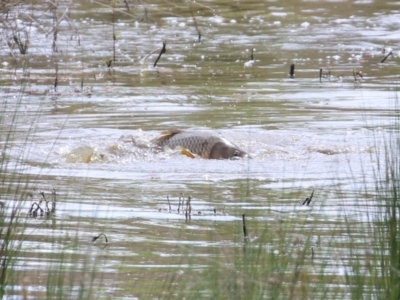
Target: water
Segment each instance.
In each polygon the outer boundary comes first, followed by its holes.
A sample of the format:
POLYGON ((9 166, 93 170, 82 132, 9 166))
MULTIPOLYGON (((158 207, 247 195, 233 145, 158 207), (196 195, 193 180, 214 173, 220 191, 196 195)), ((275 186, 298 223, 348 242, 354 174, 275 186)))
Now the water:
MULTIPOLYGON (((369 206, 374 190, 374 168, 382 151, 382 140, 395 128, 392 110, 397 95, 399 6, 396 2, 376 1, 336 1, 320 3, 310 1, 260 2, 245 1, 237 2, 210 2, 188 4, 182 3, 130 3, 130 12, 122 2, 114 10, 108 4, 90 3, 74 3, 67 12, 65 4, 59 3, 57 10, 46 10, 44 6, 17 6, 9 12, 10 24, 3 26, 3 32, 13 46, 1 45, 2 141, 10 129, 14 137, 6 152, 8 171, 4 176, 2 201, 13 203, 6 189, 14 172, 30 178, 29 190, 50 192, 54 187, 58 193, 56 213, 52 219, 27 217, 29 238, 24 244, 16 269, 30 284, 22 283, 9 294, 21 295, 24 287, 39 298, 46 288, 47 270, 57 263, 57 255, 64 252, 77 260, 68 267, 80 270, 100 260, 97 270, 103 273, 104 297, 146 296, 152 281, 156 298, 164 281, 187 268, 203 269, 210 265, 210 260, 223 257, 223 249, 241 246, 241 215, 244 211, 250 220, 250 228, 288 219, 318 223, 315 236, 332 236, 333 228, 347 227, 343 217, 350 214, 354 233, 363 235, 361 228, 376 211, 373 205, 369 206), (229 161, 191 159, 172 152, 156 152, 144 146, 161 131, 171 128, 209 130, 230 140, 252 155, 252 159, 229 161), (181 206, 178 214, 178 198, 181 193, 192 198, 192 219, 188 225, 181 206), (16 31, 22 40, 29 36, 28 55, 22 56, 12 40, 16 31), (103 231, 111 241, 104 250, 101 238, 94 246, 90 239, 103 231), (165 40, 167 49, 155 69, 153 65, 165 40), (314 190, 312 208, 299 205, 314 190), (145 283, 144 287, 126 288, 131 280, 145 283), (287 77, 291 63, 295 63, 295 79, 287 77), (319 77, 320 68, 331 74, 330 79, 319 77), (393 53, 383 65, 379 63, 391 48, 393 53), (201 33, 200 44, 192 14, 201 33), (54 45, 54 24, 57 24, 57 39, 54 45), (105 63, 116 56, 110 69, 105 63), (363 196, 358 193, 357 188, 365 188, 363 196), (362 70, 362 78, 353 74, 362 70), (186 246, 193 261, 188 260, 186 246), (171 212, 166 196, 170 197, 171 212), (114 46, 113 30, 117 38, 114 46)), ((335 252, 344 250, 349 237, 343 237, 343 244, 320 252, 321 264, 335 252)), ((330 273, 343 276, 344 267, 332 262, 330 273)), ((26 215, 33 201, 29 198, 21 210, 26 215)), ((82 270, 82 281, 88 280, 82 270)))

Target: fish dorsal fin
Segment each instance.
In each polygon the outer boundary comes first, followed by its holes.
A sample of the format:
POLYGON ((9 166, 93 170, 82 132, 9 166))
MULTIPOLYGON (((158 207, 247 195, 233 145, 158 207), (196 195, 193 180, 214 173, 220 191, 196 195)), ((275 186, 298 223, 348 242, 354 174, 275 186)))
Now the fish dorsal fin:
POLYGON ((163 143, 171 138, 175 135, 181 133, 182 131, 178 129, 172 129, 170 130, 162 131, 160 135, 153 139, 153 142, 158 145, 162 145, 163 143))

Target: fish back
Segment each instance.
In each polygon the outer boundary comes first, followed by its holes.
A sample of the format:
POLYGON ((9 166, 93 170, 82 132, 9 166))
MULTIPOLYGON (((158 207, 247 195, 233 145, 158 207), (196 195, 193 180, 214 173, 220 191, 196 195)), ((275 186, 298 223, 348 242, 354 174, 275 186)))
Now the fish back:
MULTIPOLYGON (((195 132, 175 130, 171 130, 160 133, 162 134, 152 141, 160 147, 167 147, 174 149, 177 147, 182 147, 190 151, 190 152, 206 159, 211 158, 219 159, 224 158, 232 158, 234 151, 239 148, 236 147, 228 141, 224 139, 207 132, 195 132)), ((240 150, 240 153, 246 153, 240 150)))

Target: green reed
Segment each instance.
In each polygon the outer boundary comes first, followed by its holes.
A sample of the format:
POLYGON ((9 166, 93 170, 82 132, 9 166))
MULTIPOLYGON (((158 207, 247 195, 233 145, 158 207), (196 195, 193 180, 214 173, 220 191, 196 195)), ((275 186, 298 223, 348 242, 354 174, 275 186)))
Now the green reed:
POLYGON ((395 123, 394 130, 390 132, 389 137, 383 140, 383 161, 378 159, 376 174, 376 188, 378 216, 374 225, 374 238, 376 242, 376 259, 377 269, 375 269, 377 280, 380 284, 376 291, 376 299, 400 299, 400 286, 399 282, 400 270, 400 203, 399 195, 400 189, 400 161, 399 157, 400 149, 400 138, 399 134, 400 124, 399 108, 397 98, 395 106, 393 110, 393 118, 395 123))

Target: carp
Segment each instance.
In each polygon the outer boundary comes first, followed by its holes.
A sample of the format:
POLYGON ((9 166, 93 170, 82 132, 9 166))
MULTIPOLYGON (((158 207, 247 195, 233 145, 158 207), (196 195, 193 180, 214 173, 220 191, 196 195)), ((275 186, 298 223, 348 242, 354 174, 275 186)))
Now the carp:
POLYGON ((235 145, 227 140, 207 132, 183 131, 174 129, 162 132, 159 136, 153 139, 152 142, 159 147, 167 147, 174 149, 178 147, 181 149, 181 153, 185 155, 193 158, 197 156, 207 159, 235 159, 240 157, 244 157, 247 153, 239 148, 235 145))

